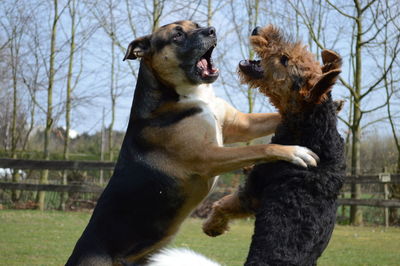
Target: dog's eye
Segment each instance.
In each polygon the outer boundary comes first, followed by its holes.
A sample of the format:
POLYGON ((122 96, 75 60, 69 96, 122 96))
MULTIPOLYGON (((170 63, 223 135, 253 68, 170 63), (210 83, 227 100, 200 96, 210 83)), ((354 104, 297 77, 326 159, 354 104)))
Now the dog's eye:
POLYGON ((283 66, 287 67, 288 65, 289 58, 285 55, 282 55, 280 59, 280 62, 283 66))

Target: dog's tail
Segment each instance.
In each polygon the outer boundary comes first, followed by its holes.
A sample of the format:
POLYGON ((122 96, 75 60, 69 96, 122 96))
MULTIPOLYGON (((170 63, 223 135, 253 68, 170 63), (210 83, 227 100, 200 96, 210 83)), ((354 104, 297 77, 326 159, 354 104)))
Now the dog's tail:
POLYGON ((156 254, 151 257, 149 262, 146 266, 205 266, 220 266, 222 265, 207 258, 206 257, 191 250, 183 248, 175 248, 173 249, 165 249, 156 254))

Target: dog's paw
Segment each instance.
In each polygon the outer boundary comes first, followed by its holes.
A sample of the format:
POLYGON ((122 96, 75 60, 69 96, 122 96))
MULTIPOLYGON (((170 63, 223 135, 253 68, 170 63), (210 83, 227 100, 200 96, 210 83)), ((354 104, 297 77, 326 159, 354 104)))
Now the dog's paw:
POLYGON ((310 166, 316 167, 319 161, 319 157, 313 152, 309 149, 304 147, 298 146, 292 146, 294 150, 293 151, 293 156, 291 161, 292 163, 303 167, 306 168, 310 166))
POLYGON ((219 217, 216 215, 210 215, 210 216, 203 224, 202 228, 204 233, 211 237, 215 237, 221 235, 229 230, 228 221, 228 220, 221 216, 219 217))

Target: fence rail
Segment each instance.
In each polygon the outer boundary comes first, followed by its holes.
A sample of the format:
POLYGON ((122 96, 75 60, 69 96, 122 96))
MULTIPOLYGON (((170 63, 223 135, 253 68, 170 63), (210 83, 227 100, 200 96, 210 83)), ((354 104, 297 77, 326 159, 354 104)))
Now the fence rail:
MULTIPOLYGON (((345 183, 348 184, 354 183, 357 184, 374 184, 381 183, 379 184, 386 183, 381 181, 380 182, 379 176, 380 175, 362 175, 358 176, 346 176, 345 183)), ((390 177, 390 182, 385 182, 387 183, 396 184, 400 184, 400 174, 391 174, 390 177)))
POLYGON ((355 206, 353 205, 360 206, 380 207, 391 208, 400 208, 400 200, 395 200, 375 199, 355 199, 339 198, 338 201, 339 205, 346 205, 355 206))
MULTIPOLYGON (((46 169, 51 170, 112 170, 115 165, 115 162, 85 161, 57 161, 12 159, 4 158, 0 158, 0 168, 27 169, 38 170, 42 170, 46 169)), ((93 185, 84 184, 80 185, 66 185, 44 184, 14 183, 10 182, 0 182, 0 189, 20 190, 39 191, 71 192, 92 193, 101 193, 104 187, 93 185)), ((391 207, 400 208, 400 200, 378 199, 360 199, 341 198, 337 201, 341 205, 352 205, 378 207, 391 208, 391 207)), ((345 184, 400 184, 400 174, 390 175, 390 182, 384 182, 380 181, 379 175, 353 176, 347 176, 345 180, 345 184)))
POLYGON ((20 190, 33 191, 39 191, 62 192, 67 192, 90 193, 95 193, 99 194, 103 191, 104 187, 93 185, 67 185, 45 184, 40 184, 20 183, 4 182, 0 182, 0 189, 20 190))
POLYGON ((0 168, 24 169, 39 170, 46 170, 44 169, 53 170, 112 170, 116 164, 113 162, 91 161, 74 161, 52 160, 38 160, 18 159, 0 158, 0 168))

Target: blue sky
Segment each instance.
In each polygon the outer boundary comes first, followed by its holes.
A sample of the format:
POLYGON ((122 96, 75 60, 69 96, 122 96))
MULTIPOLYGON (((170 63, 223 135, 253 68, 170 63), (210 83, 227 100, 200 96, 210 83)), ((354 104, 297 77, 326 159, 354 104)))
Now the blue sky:
MULTIPOLYGON (((91 34, 82 31, 97 23, 91 6, 81 4, 79 11, 81 20, 78 29, 77 43, 83 47, 78 51, 75 62, 75 77, 83 64, 81 78, 74 92, 75 102, 73 112, 72 128, 80 132, 86 132, 93 133, 101 128, 102 115, 104 110, 106 127, 110 121, 110 98, 109 94, 110 82, 111 54, 111 41, 101 26, 91 34)), ((247 25, 248 15, 242 1, 235 2, 231 4, 220 5, 221 1, 214 1, 214 7, 220 8, 214 13, 212 25, 216 27, 219 42, 214 54, 215 61, 221 72, 221 76, 214 85, 217 95, 229 101, 237 108, 242 111, 247 111, 248 107, 242 90, 246 88, 238 83, 235 73, 238 62, 247 57, 247 43, 240 44, 237 32, 239 27, 239 36, 246 41, 248 37, 250 29, 247 25), (235 27, 232 16, 233 12, 239 25, 235 27)), ((129 65, 137 72, 138 61, 122 62, 125 47, 135 38, 127 21, 127 13, 125 2, 114 0, 115 7, 114 12, 117 38, 123 48, 115 47, 116 52, 117 86, 120 93, 117 102, 115 129, 120 130, 125 130, 127 123, 136 80, 129 65)), ((350 83, 352 79, 349 69, 349 60, 351 40, 351 24, 349 19, 342 17, 334 9, 329 9, 324 18, 324 24, 322 40, 327 47, 336 50, 343 56, 344 62, 342 77, 350 83)), ((64 126, 63 111, 63 104, 65 96, 65 87, 66 59, 69 51, 68 44, 69 24, 68 9, 62 15, 58 30, 57 46, 58 50, 56 59, 59 69, 56 75, 56 87, 54 95, 55 105, 55 114, 61 114, 56 121, 59 126, 64 126)), ((257 25, 263 25, 271 23, 278 25, 291 35, 296 36, 296 21, 293 11, 287 6, 277 3, 262 1, 257 25)), ((191 18, 205 26, 206 16, 206 6, 196 4, 185 8, 173 1, 167 1, 160 23, 161 25, 178 20, 191 18)), ((41 39, 40 43, 41 51, 44 55, 48 52, 52 15, 50 2, 33 1, 26 4, 26 9, 34 11, 41 39)), ((148 14, 152 12, 149 2, 143 1, 131 7, 137 37, 147 34, 152 30, 148 14)), ((377 75, 377 61, 381 52, 378 48, 375 52, 378 58, 373 58, 365 52, 363 83, 366 87, 377 75)), ((38 95, 38 101, 45 109, 46 95, 45 91, 46 85, 45 65, 49 63, 44 61, 41 75, 43 84, 42 90, 38 95)), ((384 97, 383 92, 377 92, 366 98, 364 102, 365 106, 371 107, 383 101, 384 97)), ((305 27, 300 25, 299 37, 305 44, 309 44, 312 51, 316 52, 316 47, 309 39, 309 34, 305 27)), ((255 112, 273 110, 264 97, 257 96, 255 112)), ((338 84, 333 91, 334 98, 344 98, 348 97, 348 91, 338 84)), ((110 18, 105 1, 99 3, 98 13, 104 13, 105 18, 110 22, 110 18)), ((364 122, 372 121, 385 115, 380 111, 366 115, 364 122)), ((22 59, 28 63, 32 60, 26 47, 22 59)), ((21 84, 21 98, 27 100, 29 96, 21 84)), ((318 6, 306 6, 312 15, 318 10, 318 6)), ((43 111, 37 124, 43 124, 44 116, 43 111)), ((348 103, 342 115, 347 116, 348 103)), ((60 10, 66 1, 60 1, 60 10)), ((28 44, 30 37, 26 36, 28 44)), ((374 127, 383 127, 378 124, 374 127)), ((341 125, 342 132, 345 127, 341 125)))

